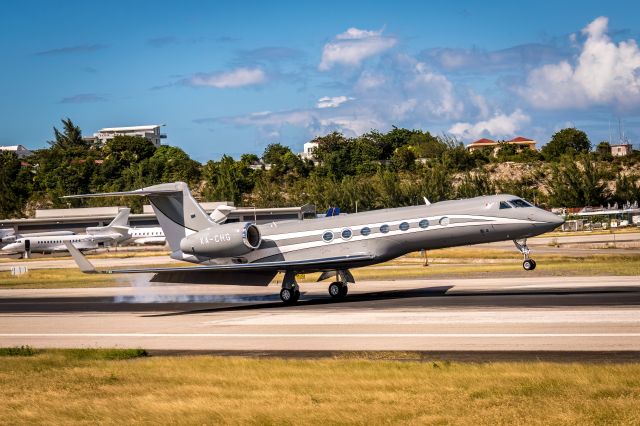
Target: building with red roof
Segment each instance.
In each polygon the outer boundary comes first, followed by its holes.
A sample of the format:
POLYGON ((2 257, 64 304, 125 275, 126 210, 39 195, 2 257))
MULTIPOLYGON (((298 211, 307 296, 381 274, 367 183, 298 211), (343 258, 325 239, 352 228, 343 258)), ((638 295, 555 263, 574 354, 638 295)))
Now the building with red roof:
POLYGON ((500 144, 504 143, 505 144, 516 145, 521 148, 526 147, 534 151, 536 150, 536 141, 531 139, 520 136, 519 136, 507 141, 495 141, 490 139, 484 138, 478 140, 471 143, 467 145, 467 149, 470 151, 491 147, 495 154, 500 144))

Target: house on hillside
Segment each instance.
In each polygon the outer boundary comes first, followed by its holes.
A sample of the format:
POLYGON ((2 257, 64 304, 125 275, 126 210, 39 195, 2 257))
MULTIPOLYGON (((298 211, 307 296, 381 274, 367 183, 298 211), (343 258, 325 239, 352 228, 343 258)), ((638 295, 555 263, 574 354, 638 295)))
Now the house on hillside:
POLYGON ((624 143, 620 144, 610 145, 611 153, 611 155, 615 157, 618 156, 626 156, 631 154, 632 152, 632 145, 628 143, 624 143))
POLYGON ((505 141, 495 141, 490 139, 484 138, 478 140, 471 143, 467 145, 467 149, 472 152, 476 150, 487 148, 489 147, 493 149, 494 155, 497 150, 500 144, 502 143, 511 145, 515 145, 521 148, 527 147, 533 151, 537 150, 536 149, 536 141, 531 139, 519 136, 511 140, 505 141))
POLYGON ((308 159, 313 160, 315 159, 314 154, 315 156, 315 152, 318 147, 318 143, 316 142, 308 142, 303 145, 303 152, 299 154, 302 159, 308 159))

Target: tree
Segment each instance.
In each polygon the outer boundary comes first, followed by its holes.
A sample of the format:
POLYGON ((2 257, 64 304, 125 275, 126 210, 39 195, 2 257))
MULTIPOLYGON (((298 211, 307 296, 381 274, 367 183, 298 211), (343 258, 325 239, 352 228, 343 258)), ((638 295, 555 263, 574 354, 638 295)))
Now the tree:
POLYGON ((487 173, 483 172, 474 172, 476 173, 466 172, 462 181, 457 189, 457 198, 469 198, 486 195, 490 195, 495 193, 495 187, 491 181, 487 173))
POLYGON ((262 158, 265 163, 270 164, 274 164, 282 162, 282 157, 286 154, 291 152, 291 149, 278 143, 272 143, 267 146, 264 151, 262 158))
POLYGON ((89 147, 89 143, 82 139, 82 133, 80 128, 74 124, 70 118, 60 120, 62 121, 63 127, 62 131, 58 130, 55 126, 53 127, 55 140, 48 142, 54 149, 65 149, 78 148, 85 149, 89 147))
POLYGON ((599 167, 594 164, 585 152, 579 157, 577 161, 572 158, 567 156, 563 157, 561 162, 553 166, 551 177, 547 180, 547 185, 549 189, 549 201, 552 207, 578 207, 589 206, 599 204, 603 202, 606 186, 603 181, 604 171, 599 167))
POLYGON ((413 170, 415 167, 415 161, 416 157, 413 151, 407 146, 402 146, 397 148, 391 158, 391 163, 396 171, 409 170, 413 170))
POLYGON ((567 154, 574 156, 577 154, 585 152, 589 152, 591 148, 591 144, 586 133, 575 128, 565 128, 555 133, 550 140, 542 149, 542 153, 547 161, 557 161, 562 155, 567 154))
POLYGON ((26 182, 21 177, 21 163, 17 156, 12 152, 0 151, 0 182, 3 182, 0 186, 0 217, 5 218, 17 216, 21 214, 27 191, 26 182))
POLYGON ((148 139, 138 136, 119 135, 106 142, 102 150, 107 159, 116 156, 120 163, 124 162, 127 165, 149 158, 155 153, 156 147, 148 139))

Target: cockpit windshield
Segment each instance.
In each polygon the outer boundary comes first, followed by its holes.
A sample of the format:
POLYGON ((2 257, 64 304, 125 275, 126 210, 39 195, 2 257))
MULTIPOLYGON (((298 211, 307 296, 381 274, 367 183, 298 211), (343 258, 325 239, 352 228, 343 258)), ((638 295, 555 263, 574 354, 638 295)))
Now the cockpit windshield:
POLYGON ((513 208, 507 202, 503 201, 502 200, 499 204, 499 209, 508 209, 513 208))
POLYGON ((532 207, 532 205, 525 201, 521 199, 514 199, 509 201, 510 204, 517 208, 521 208, 532 207))

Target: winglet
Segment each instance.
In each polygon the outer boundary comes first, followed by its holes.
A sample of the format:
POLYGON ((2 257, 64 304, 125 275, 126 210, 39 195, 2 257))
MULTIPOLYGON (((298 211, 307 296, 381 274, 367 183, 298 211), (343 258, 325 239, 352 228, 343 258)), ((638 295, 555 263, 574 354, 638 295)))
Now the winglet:
POLYGON ((95 268, 81 252, 69 241, 65 241, 64 243, 80 270, 84 273, 93 274, 99 272, 95 268))
POLYGON ((426 195, 425 197, 423 197, 425 204, 425 205, 429 206, 427 205, 431 205, 431 202, 427 199, 426 195))

